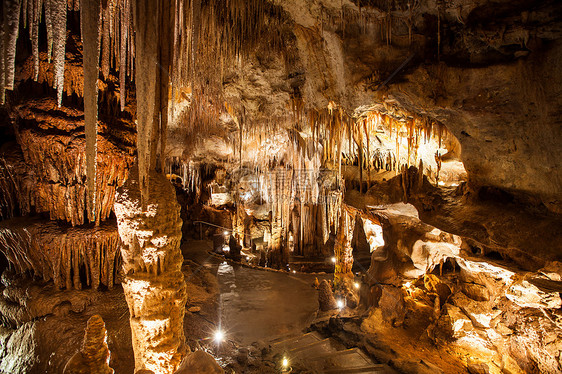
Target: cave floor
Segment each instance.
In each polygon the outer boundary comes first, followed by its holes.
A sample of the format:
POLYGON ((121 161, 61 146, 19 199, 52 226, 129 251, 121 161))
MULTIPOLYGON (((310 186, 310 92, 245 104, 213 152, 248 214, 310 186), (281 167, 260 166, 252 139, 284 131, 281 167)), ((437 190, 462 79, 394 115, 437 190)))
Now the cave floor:
POLYGON ((217 275, 219 284, 219 298, 220 324, 226 335, 226 339, 231 339, 242 345, 248 345, 254 342, 266 342, 281 336, 299 333, 313 321, 318 305, 316 289, 312 286, 316 276, 319 280, 331 278, 329 274, 309 274, 301 273, 291 274, 250 268, 224 261, 207 253, 212 247, 212 242, 197 240, 190 240, 183 245, 183 254, 185 259, 193 261, 206 267, 213 273, 217 275))

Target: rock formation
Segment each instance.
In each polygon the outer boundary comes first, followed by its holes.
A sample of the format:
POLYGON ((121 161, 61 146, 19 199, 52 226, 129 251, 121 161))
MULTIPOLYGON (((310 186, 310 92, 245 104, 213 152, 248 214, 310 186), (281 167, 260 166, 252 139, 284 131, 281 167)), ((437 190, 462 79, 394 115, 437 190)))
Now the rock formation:
POLYGON ((64 368, 63 374, 113 374, 114 370, 108 366, 109 362, 110 354, 106 341, 107 337, 104 321, 99 315, 94 315, 89 320, 85 332, 84 341, 81 350, 72 357, 64 368))
POLYGON ((100 226, 90 227, 77 226, 73 227, 64 226, 52 221, 26 217, 21 217, 0 222, 0 249, 18 273, 29 273, 46 281, 52 280, 58 288, 77 289, 84 287, 90 287, 96 290, 101 285, 111 288, 114 284, 119 282, 119 274, 121 270, 121 257, 119 251, 120 238, 114 222, 106 222, 100 226))
POLYGON ((324 279, 320 284, 318 288, 318 295, 319 309, 322 311, 327 311, 335 309, 338 307, 336 301, 334 297, 332 288, 330 284, 324 279))
MULTIPOLYGON (((335 270, 335 291, 350 307, 358 304, 353 274, 363 262, 352 252, 360 246, 371 267, 364 275, 361 304, 369 308, 364 334, 375 328, 377 337, 398 337, 383 358, 405 371, 438 372, 437 366, 401 361, 391 351, 408 354, 408 342, 435 344, 423 354, 436 358, 447 346, 454 355, 453 364, 439 361, 446 373, 462 367, 470 372, 559 372, 561 367, 560 265, 562 249, 562 160, 560 108, 562 104, 562 3, 558 1, 463 0, 447 1, 419 0, 228 0, 90 0, 5 0, 0 8, 0 248, 0 270, 5 270, 0 300, 2 348, 1 372, 49 371, 50 357, 35 342, 71 311, 86 316, 85 305, 103 295, 118 293, 119 271, 123 260, 124 290, 129 307, 137 372, 173 373, 186 353, 183 328, 186 293, 182 272, 180 208, 169 179, 182 195, 183 232, 223 243, 226 229, 236 260, 284 270, 335 270)), ((321 283, 321 310, 335 306, 328 283, 321 283)), ((203 353, 193 353, 187 360, 207 360, 203 353)))
POLYGON ((468 367, 473 366, 472 370, 485 361, 492 372, 505 369, 514 372, 556 372, 560 369, 557 357, 562 353, 562 346, 558 343, 562 337, 562 331, 559 321, 559 309, 562 304, 560 296, 560 276, 558 263, 549 263, 548 269, 531 272, 510 270, 506 263, 476 257, 466 249, 463 239, 422 223, 415 217, 402 215, 387 210, 375 212, 383 226, 385 246, 373 253, 368 279, 372 286, 382 285, 382 293, 377 300, 372 300, 373 321, 365 324, 366 330, 373 331, 367 325, 377 319, 375 310, 380 308, 382 320, 393 326, 404 326, 407 330, 424 331, 439 346, 446 346, 451 353, 462 360, 465 355, 470 355, 475 362, 465 362, 468 367))
POLYGON ((186 298, 184 278, 181 270, 183 259, 180 249, 181 229, 180 208, 176 200, 173 188, 169 181, 160 174, 152 172, 147 206, 143 207, 138 183, 135 173, 117 193, 115 207, 117 217, 119 234, 122 242, 121 252, 125 276, 123 287, 129 308, 135 358, 135 370, 151 370, 156 373, 174 373, 186 352, 183 322, 185 311, 186 298))

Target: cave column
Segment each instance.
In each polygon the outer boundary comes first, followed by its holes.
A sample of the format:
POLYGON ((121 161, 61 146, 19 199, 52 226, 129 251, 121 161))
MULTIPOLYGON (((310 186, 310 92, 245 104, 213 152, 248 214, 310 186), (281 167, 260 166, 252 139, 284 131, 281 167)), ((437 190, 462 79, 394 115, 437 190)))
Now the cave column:
POLYGON ((181 270, 183 259, 180 248, 182 222, 180 216, 180 209, 172 186, 162 174, 151 172, 147 207, 143 208, 137 175, 132 175, 125 185, 118 190, 115 205, 119 234, 122 241, 121 251, 125 276, 123 283, 124 293, 129 307, 133 349, 135 358, 135 372, 145 369, 161 374, 169 374, 174 373, 186 352, 186 348, 183 327, 186 300, 186 287, 181 270))
POLYGON ((342 206, 334 249, 334 253, 336 261, 335 263, 334 280, 335 285, 342 284, 345 278, 353 278, 352 268, 353 264, 353 258, 351 241, 352 241, 355 222, 355 215, 342 206))

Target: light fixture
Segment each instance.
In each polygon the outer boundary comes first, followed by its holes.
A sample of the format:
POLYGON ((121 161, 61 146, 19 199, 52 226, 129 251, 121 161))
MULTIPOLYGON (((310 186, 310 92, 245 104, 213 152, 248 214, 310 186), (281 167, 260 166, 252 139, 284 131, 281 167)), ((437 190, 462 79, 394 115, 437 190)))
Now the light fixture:
POLYGON ((342 309, 344 308, 344 304, 343 300, 339 299, 337 301, 337 305, 338 309, 342 309))
POLYGON ((224 335, 223 331, 219 329, 219 330, 216 331, 214 335, 214 341, 218 344, 219 344, 224 341, 224 335))
POLYGON ((296 270, 291 271, 295 274, 296 274, 296 270))
POLYGON ((355 288, 358 289, 360 288, 360 286, 359 282, 355 282, 354 285, 355 288))
POLYGON ((224 230, 226 231, 224 231, 224 236, 228 236, 229 235, 229 231, 224 230))
POLYGON ((283 369, 287 369, 289 365, 289 361, 287 357, 284 357, 282 360, 282 365, 283 369))
POLYGON ((336 263, 336 257, 332 257, 331 260, 333 263, 336 263))

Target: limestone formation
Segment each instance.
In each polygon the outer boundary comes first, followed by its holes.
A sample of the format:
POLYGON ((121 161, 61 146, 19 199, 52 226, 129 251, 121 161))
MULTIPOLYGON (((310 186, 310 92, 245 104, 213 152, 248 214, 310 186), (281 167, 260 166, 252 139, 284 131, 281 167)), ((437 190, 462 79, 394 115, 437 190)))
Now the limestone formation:
POLYGON ((29 273, 46 281, 52 280, 58 288, 77 289, 84 287, 90 287, 96 290, 101 285, 111 288, 114 284, 119 282, 119 274, 121 270, 121 257, 119 251, 120 238, 114 222, 107 222, 93 228, 80 226, 75 227, 60 225, 53 221, 45 220, 38 218, 20 217, 0 222, 0 250, 18 273, 29 273))
MULTIPOLYGON (((18 156, 18 151, 12 150, 9 157, 0 167, 2 175, 8 179, 2 191, 12 199, 9 210, 13 212, 16 207, 20 209, 20 214, 28 214, 32 212, 47 212, 52 219, 63 220, 75 225, 83 224, 89 221, 86 213, 86 164, 84 155, 85 147, 82 112, 76 109, 67 107, 56 108, 56 103, 49 99, 43 99, 32 103, 28 102, 18 107, 17 139, 23 154, 23 161, 18 156), (15 167, 24 164, 24 169, 15 167), (53 121, 53 114, 56 109, 56 116, 53 121)), ((134 139, 125 121, 113 120, 117 123, 100 123, 100 137, 97 148, 96 210, 98 214, 94 221, 98 224, 108 218, 112 212, 116 188, 124 183, 133 160, 133 149, 134 139)))
POLYGON ((109 366, 110 353, 107 344, 107 334, 103 319, 98 315, 94 315, 88 321, 81 350, 72 357, 64 368, 63 374, 113 374, 114 370, 109 366))
POLYGON ((318 295, 319 309, 322 311, 327 311, 335 309, 338 307, 336 300, 334 297, 333 291, 331 285, 324 279, 320 284, 318 288, 318 295))
MULTIPOLYGON (((561 372, 562 194, 562 1, 435 0, 3 0, 0 11, 0 271, 4 271, 0 288, 0 373, 59 372, 68 352, 50 342, 51 335, 75 346, 78 322, 99 311, 114 332, 127 320, 120 287, 109 288, 121 280, 129 308, 136 372, 160 374, 180 370, 222 371, 203 351, 209 333, 200 326, 214 324, 216 281, 204 281, 209 291, 199 294, 183 279, 204 274, 181 260, 180 241, 184 236, 212 240, 219 249, 212 256, 226 253, 225 238, 230 239, 230 257, 245 264, 275 268, 279 277, 309 270, 334 272, 333 288, 325 281, 318 285, 320 310, 327 311, 345 304, 346 319, 333 319, 329 331, 343 340, 350 336, 367 351, 403 372, 552 373, 561 372), (105 308, 113 300, 121 300, 121 308, 105 308), (187 343, 199 350, 187 357, 187 343), (187 288, 191 313, 185 313, 187 288), (186 344, 183 327, 191 336, 186 344), (174 182, 179 199, 167 179, 174 182)), ((128 334, 115 334, 112 344, 126 347, 113 356, 123 374, 131 371, 128 334)), ((226 362, 243 365, 256 361, 252 351, 222 352, 226 362)), ((185 240, 185 254, 193 243, 185 240)))
POLYGON ((512 270, 502 263, 472 257, 471 253, 464 251, 461 238, 441 231, 424 224, 415 217, 402 215, 396 212, 378 210, 374 212, 383 224, 386 256, 374 251, 368 277, 373 288, 383 282, 381 300, 372 300, 372 309, 381 311, 381 319, 394 326, 408 325, 412 328, 425 329, 425 333, 440 346, 445 346, 458 357, 468 354, 481 363, 465 363, 474 373, 487 366, 490 372, 504 368, 516 372, 529 370, 534 366, 541 372, 556 372, 558 368, 557 358, 562 351, 562 345, 547 343, 557 341, 562 337, 562 330, 558 322, 558 311, 562 304, 559 291, 558 277, 559 270, 556 262, 551 263, 539 272, 535 273, 512 270))
POLYGON ((221 374, 226 373, 216 362, 212 356, 208 353, 201 350, 198 350, 187 355, 178 369, 174 374, 189 374, 193 373, 204 374, 221 374))
POLYGON ((183 259, 180 249, 181 229, 180 208, 175 198, 175 193, 171 184, 163 175, 156 173, 150 174, 149 204, 143 208, 136 172, 117 193, 115 208, 117 217, 119 234, 122 242, 121 252, 125 276, 123 286, 130 312, 130 320, 135 358, 135 370, 151 370, 156 373, 171 374, 177 369, 186 352, 183 322, 187 298, 183 274, 181 270, 183 259))

